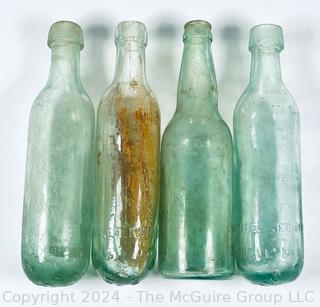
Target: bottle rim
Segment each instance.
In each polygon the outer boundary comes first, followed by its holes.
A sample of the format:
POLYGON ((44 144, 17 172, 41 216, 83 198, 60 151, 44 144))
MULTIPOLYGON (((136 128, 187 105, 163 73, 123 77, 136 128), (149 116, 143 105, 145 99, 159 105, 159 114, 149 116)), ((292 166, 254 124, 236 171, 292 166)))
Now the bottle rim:
POLYGON ((84 46, 84 41, 83 32, 81 28, 77 23, 71 21, 61 20, 63 21, 58 21, 52 24, 49 31, 47 43, 50 49, 58 46, 62 46, 68 44, 75 44, 79 46, 80 50, 82 50, 84 46))
POLYGON ((258 24, 252 27, 251 30, 251 31, 255 31, 257 29, 267 28, 271 28, 278 29, 282 31, 282 27, 276 24, 270 23, 265 23, 261 24, 258 24))
POLYGON ((249 45, 249 50, 252 51, 256 49, 263 49, 268 50, 273 49, 279 52, 283 50, 284 46, 283 33, 282 27, 278 25, 270 23, 266 23, 264 24, 260 24, 255 26, 251 28, 250 32, 249 45))
POLYGON ((148 36, 147 29, 144 23, 134 20, 127 20, 125 21, 119 22, 116 28, 115 37, 115 42, 116 46, 121 42, 128 41, 141 43, 143 46, 147 46, 148 40, 148 36))
POLYGON ((211 41, 212 41, 212 28, 211 24, 207 21, 203 20, 192 20, 185 23, 184 27, 183 42, 195 39, 207 39, 211 41))

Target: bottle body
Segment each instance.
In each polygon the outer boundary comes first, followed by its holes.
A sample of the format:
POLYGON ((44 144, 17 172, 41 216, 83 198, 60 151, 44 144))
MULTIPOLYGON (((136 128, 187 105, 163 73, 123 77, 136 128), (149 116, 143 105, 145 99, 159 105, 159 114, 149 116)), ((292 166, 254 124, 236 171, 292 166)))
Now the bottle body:
MULTIPOLYGON (((92 104, 82 88, 70 83, 68 87, 55 79, 48 82, 33 104, 29 121, 28 144, 25 185, 22 236, 22 262, 25 273, 32 282, 41 285, 60 286, 72 284, 80 278, 86 270, 90 259, 91 224, 91 213, 93 193, 92 176, 94 124, 94 113, 92 104)), ((64 46, 53 51, 53 61, 56 56, 63 59, 67 72, 69 60, 64 57, 73 57, 73 52, 80 52, 78 47, 64 46)), ((52 62, 52 70, 59 70, 62 75, 61 66, 52 62)))
MULTIPOLYGON (((155 259, 157 228, 157 223, 159 172, 160 117, 157 101, 143 78, 132 78, 127 79, 116 78, 102 99, 98 110, 97 137, 97 205, 95 216, 94 236, 92 257, 94 266, 102 277, 108 282, 119 284, 134 284, 140 281, 153 266, 155 259)), ((140 50, 132 51, 125 50, 125 56, 129 63, 140 57, 134 54, 140 50)), ((120 23, 119 28, 126 25, 120 23)), ((124 60, 118 57, 119 62, 124 60)))
POLYGON ((293 280, 299 275, 303 265, 303 243, 301 201, 300 137, 299 113, 294 101, 281 81, 277 66, 279 66, 277 51, 253 51, 253 76, 249 85, 238 102, 234 115, 234 129, 238 195, 236 216, 240 218, 236 222, 235 230, 238 234, 237 259, 238 266, 243 275, 253 282, 264 285, 277 284, 293 280), (268 76, 267 80, 262 76, 268 76))
POLYGON ((232 143, 230 133, 226 125, 221 121, 196 117, 184 118, 176 115, 167 128, 163 136, 161 160, 161 193, 159 247, 159 268, 162 275, 171 278, 224 278, 233 274, 234 261, 231 251, 231 204, 232 184, 232 143))
POLYGON ((166 129, 162 140, 161 161, 161 192, 159 246, 159 270, 163 276, 171 278, 226 278, 233 274, 234 262, 231 246, 232 242, 231 238, 232 152, 232 141, 229 129, 218 113, 216 83, 210 45, 211 26, 203 21, 197 21, 185 25, 185 46, 181 68, 178 90, 178 101, 176 113, 166 129))

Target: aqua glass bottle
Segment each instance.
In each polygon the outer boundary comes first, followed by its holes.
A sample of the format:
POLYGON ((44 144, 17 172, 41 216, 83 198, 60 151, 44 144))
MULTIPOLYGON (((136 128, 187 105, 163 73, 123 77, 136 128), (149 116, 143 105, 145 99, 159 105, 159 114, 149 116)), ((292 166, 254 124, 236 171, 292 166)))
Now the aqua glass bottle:
POLYGON ((293 280, 298 276, 302 269, 303 263, 303 241, 301 203, 300 137, 299 114, 296 104, 282 82, 280 68, 279 54, 283 49, 283 36, 281 27, 267 24, 257 26, 251 29, 249 46, 252 56, 250 82, 239 100, 234 113, 234 130, 237 173, 237 192, 235 233, 237 234, 237 243, 236 250, 238 267, 244 276, 251 281, 258 284, 267 285, 279 284, 293 280))
POLYGON ((97 205, 95 212, 92 257, 94 267, 106 282, 118 284, 135 284, 140 281, 153 266, 156 254, 157 218, 159 191, 159 162, 160 130, 160 115, 157 101, 147 83, 145 73, 145 48, 147 44, 147 32, 144 24, 136 21, 126 21, 120 23, 117 27, 115 38, 117 49, 117 55, 115 75, 112 83, 103 96, 98 109, 97 130, 97 205))
POLYGON ((161 190, 159 244, 159 270, 164 277, 173 278, 201 278, 205 279, 226 278, 232 275, 234 270, 234 259, 232 253, 232 231, 231 227, 232 211, 232 141, 229 129, 221 117, 218 110, 217 87, 211 49, 212 36, 211 31, 211 25, 205 21, 190 21, 185 25, 184 40, 184 48, 179 80, 176 112, 165 130, 162 141, 161 158, 161 190))
POLYGON ((52 50, 51 66, 49 80, 34 102, 30 115, 25 185, 22 236, 22 263, 25 274, 33 282, 39 285, 62 286, 71 284, 79 280, 86 270, 90 259, 91 227, 91 213, 93 202, 93 179, 94 111, 92 104, 81 84, 79 69, 79 63, 80 51, 83 47, 83 36, 81 28, 75 23, 64 21, 53 24, 49 32, 48 45, 52 50))

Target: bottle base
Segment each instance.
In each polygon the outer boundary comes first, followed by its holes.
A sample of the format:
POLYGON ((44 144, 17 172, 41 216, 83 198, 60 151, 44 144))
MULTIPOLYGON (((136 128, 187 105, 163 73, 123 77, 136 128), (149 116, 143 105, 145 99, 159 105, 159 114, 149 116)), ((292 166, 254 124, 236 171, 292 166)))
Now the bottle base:
POLYGON ((118 275, 114 273, 104 272, 100 272, 98 269, 98 273, 102 278, 105 282, 119 286, 131 285, 135 285, 139 283, 143 278, 144 276, 135 277, 129 278, 125 277, 121 277, 118 275))
POLYGON ((99 276, 101 276, 104 281, 108 283, 118 285, 116 286, 131 285, 135 285, 139 283, 145 276, 148 272, 148 270, 139 274, 140 275, 131 275, 123 274, 123 272, 113 272, 105 270, 98 269, 96 270, 99 276))
POLYGON ((85 270, 79 272, 75 272, 66 270, 56 271, 54 272, 50 271, 36 271, 36 270, 24 267, 24 272, 27 277, 30 281, 36 285, 40 286, 49 287, 63 287, 72 285, 81 279, 85 272, 85 270))
POLYGON ((60 287, 65 286, 69 286, 75 283, 80 280, 85 273, 88 267, 88 260, 84 259, 72 259, 69 261, 65 261, 65 259, 61 257, 47 257, 47 261, 39 262, 37 258, 31 255, 28 257, 22 257, 22 266, 25 274, 31 282, 37 285, 41 286, 60 287))
POLYGON ((102 266, 101 264, 97 265, 94 261, 93 264, 99 276, 101 276, 104 281, 108 283, 113 284, 120 286, 125 285, 134 285, 140 282, 147 274, 151 268, 149 265, 144 266, 144 268, 140 268, 132 266, 118 262, 110 262, 108 266, 104 265, 102 266))
POLYGON ((300 274, 302 270, 302 265, 298 265, 290 269, 282 271, 278 270, 274 270, 269 272, 261 272, 249 270, 242 270, 240 269, 241 274, 249 281, 254 284, 265 286, 269 286, 278 285, 291 282, 295 280, 300 274))
POLYGON ((212 273, 208 272, 200 271, 172 271, 168 271, 160 270, 160 274, 165 278, 172 279, 205 279, 220 280, 229 279, 234 275, 234 271, 228 271, 212 273))

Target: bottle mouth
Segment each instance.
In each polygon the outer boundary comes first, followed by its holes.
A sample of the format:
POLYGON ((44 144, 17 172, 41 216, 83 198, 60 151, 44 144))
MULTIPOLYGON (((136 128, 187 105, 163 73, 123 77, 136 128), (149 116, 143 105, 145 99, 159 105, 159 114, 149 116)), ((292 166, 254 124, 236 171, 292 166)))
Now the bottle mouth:
POLYGON ((49 31, 48 38, 48 46, 51 48, 68 44, 73 43, 73 44, 77 44, 80 48, 80 50, 83 49, 84 45, 83 31, 79 25, 73 22, 69 21, 60 21, 53 23, 49 31))
POLYGON ((194 20, 187 22, 184 26, 184 31, 183 40, 184 42, 188 40, 199 39, 207 39, 211 41, 212 41, 212 33, 211 31, 212 27, 210 23, 206 21, 202 20, 194 20))
POLYGON ((133 42, 137 42, 145 46, 147 45, 148 39, 146 26, 141 22, 137 21, 123 21, 118 24, 116 29, 115 38, 115 42, 116 46, 121 42, 126 41, 133 42))
POLYGON ((277 25, 273 24, 260 24, 262 25, 257 25, 252 28, 250 32, 249 46, 249 50, 252 51, 255 49, 274 49, 280 52, 282 51, 284 47, 283 32, 281 27, 277 25))

